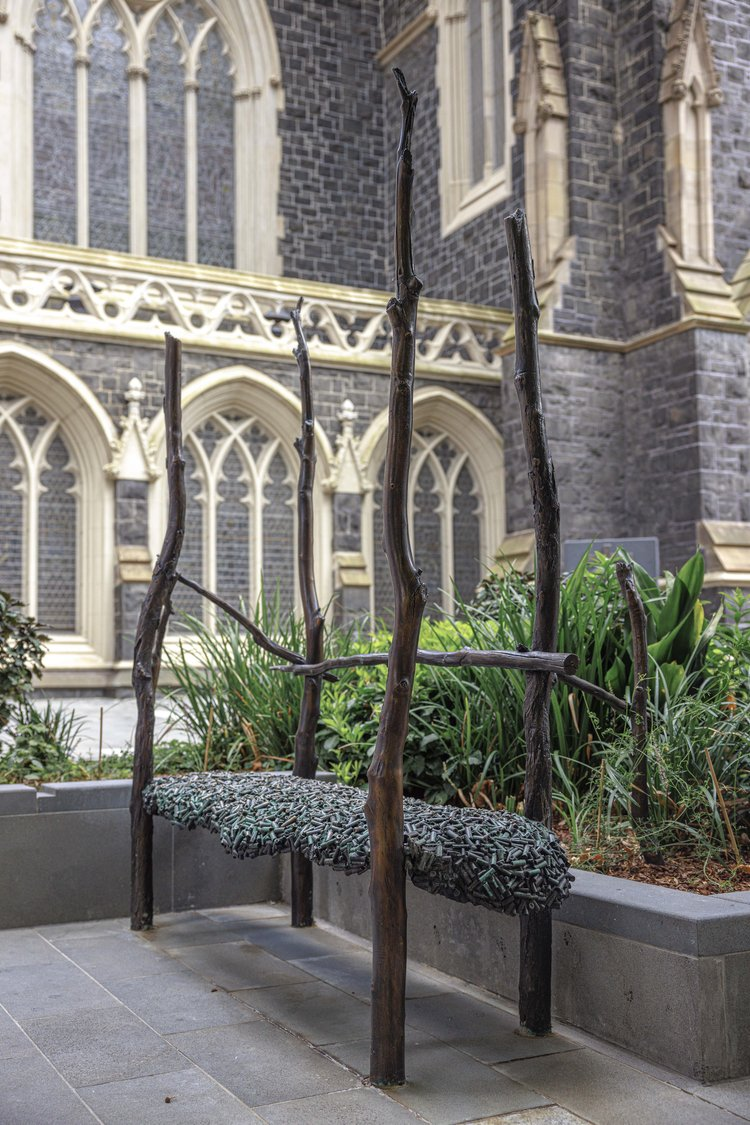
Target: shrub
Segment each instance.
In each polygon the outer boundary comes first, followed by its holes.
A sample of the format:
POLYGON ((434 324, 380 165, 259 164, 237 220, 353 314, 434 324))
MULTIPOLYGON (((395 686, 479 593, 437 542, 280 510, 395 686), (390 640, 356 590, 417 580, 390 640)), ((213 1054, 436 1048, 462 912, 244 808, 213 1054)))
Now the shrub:
POLYGON ((22 605, 5 592, 0 591, 0 731, 8 723, 14 706, 23 700, 30 687, 33 675, 39 675, 46 644, 48 638, 42 634, 36 620, 24 612, 22 605))
POLYGON ((14 705, 12 722, 6 727, 3 740, 5 748, 0 757, 0 783, 39 782, 53 777, 59 780, 85 779, 88 775, 85 765, 74 759, 73 755, 82 723, 61 707, 54 708, 48 701, 43 707, 23 698, 14 705))

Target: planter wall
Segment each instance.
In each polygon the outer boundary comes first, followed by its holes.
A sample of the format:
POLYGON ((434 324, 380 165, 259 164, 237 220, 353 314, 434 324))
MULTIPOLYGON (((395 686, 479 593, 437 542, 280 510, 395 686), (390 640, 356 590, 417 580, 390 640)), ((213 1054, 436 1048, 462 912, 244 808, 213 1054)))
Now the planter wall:
MULTIPOLYGON (((579 871, 571 898, 554 914, 553 995, 555 1015, 575 1026, 669 1068, 706 1082, 750 1075, 750 894, 702 896, 579 871)), ((477 907, 456 903, 424 892, 407 883, 409 957, 516 1001, 517 997, 519 921, 477 907)), ((316 869, 315 916, 364 937, 369 937, 368 877, 348 876, 325 869, 316 869)), ((282 880, 284 897, 288 899, 288 880, 285 869, 282 880)))
MULTIPOLYGON (((0 929, 128 916, 130 908, 130 780, 47 784, 38 791, 28 786, 0 786, 0 929)), ((155 909, 159 912, 226 906, 278 898, 278 865, 272 858, 243 863, 232 860, 206 831, 180 831, 157 817, 154 822, 155 909)))

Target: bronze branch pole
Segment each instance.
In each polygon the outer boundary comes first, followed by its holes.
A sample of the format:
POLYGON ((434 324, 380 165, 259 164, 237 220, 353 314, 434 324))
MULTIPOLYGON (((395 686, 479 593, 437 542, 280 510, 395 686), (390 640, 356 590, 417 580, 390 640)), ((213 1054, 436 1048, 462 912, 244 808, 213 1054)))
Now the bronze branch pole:
POLYGON ((152 781, 155 696, 159 677, 163 642, 171 612, 171 597, 176 580, 176 570, 184 537, 186 505, 181 425, 181 344, 167 332, 166 337, 164 406, 167 453, 168 515, 165 536, 141 610, 137 626, 133 667, 133 683, 137 704, 137 720, 134 750, 133 782, 130 806, 131 818, 131 930, 149 929, 153 922, 153 820, 143 807, 143 789, 152 781))
POLYGON ((634 685, 630 713, 630 719, 633 744, 633 776, 630 799, 630 816, 633 826, 641 839, 644 861, 657 865, 663 862, 662 856, 650 847, 644 838, 643 830, 649 820, 647 742, 649 732, 648 713, 648 646, 646 613, 634 579, 632 567, 624 561, 617 561, 616 573, 628 611, 631 628, 634 685))
MULTIPOLYGON (((511 272, 515 321, 516 352, 514 381, 519 401, 533 507, 533 520, 536 547, 535 600, 532 649, 552 652, 557 643, 560 585, 560 518, 555 476, 547 439, 542 400, 538 344, 538 308, 529 235, 525 214, 520 208, 504 220, 511 272)), ((542 671, 527 673, 524 706, 524 725, 526 745, 526 764, 524 790, 524 814, 552 828, 551 757, 549 707, 553 676, 542 671)), ((521 1031, 530 1035, 545 1035, 551 1031, 551 913, 549 909, 521 916, 519 1007, 521 1031)))
MULTIPOLYGON (((306 659, 311 665, 323 660, 324 622, 316 589, 314 567, 314 521, 313 498, 316 458, 310 358, 301 323, 301 300, 291 315, 297 338, 295 353, 299 371, 302 409, 301 434, 295 443, 300 463, 298 482, 298 570, 300 595, 305 625, 306 659)), ((321 675, 306 675, 296 736, 293 773, 297 777, 314 778, 317 764, 315 741, 320 713, 321 675)), ((291 914, 293 927, 305 927, 313 924, 313 872, 311 860, 294 851, 291 855, 291 914)))
POLYGON ((383 490, 384 545, 394 590, 394 627, 389 656, 386 686, 374 756, 368 772, 369 790, 365 808, 369 832, 371 856, 370 892, 373 938, 370 1080, 377 1086, 402 1084, 405 1079, 405 1039, 406 917, 403 793, 403 750, 408 729, 417 647, 426 594, 413 554, 409 536, 407 502, 413 415, 413 392, 417 311, 421 282, 413 275, 411 225, 413 169, 410 146, 417 94, 409 90, 401 71, 394 69, 401 96, 401 130, 397 154, 395 247, 397 294, 386 307, 393 333, 388 431, 383 490))

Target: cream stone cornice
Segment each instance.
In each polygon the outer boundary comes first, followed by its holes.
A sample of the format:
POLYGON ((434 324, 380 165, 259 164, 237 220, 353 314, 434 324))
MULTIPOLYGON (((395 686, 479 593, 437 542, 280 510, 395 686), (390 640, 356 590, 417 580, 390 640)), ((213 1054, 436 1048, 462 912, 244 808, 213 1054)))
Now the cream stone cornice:
MULTIPOLYGON (((389 293, 139 257, 132 255, 22 240, 0 239, 0 328, 50 336, 105 339, 150 346, 159 345, 167 328, 181 338, 186 349, 289 361, 295 336, 288 318, 272 323, 267 314, 285 313, 303 296, 311 357, 319 365, 390 370, 389 325, 385 311, 389 293)), ((420 305, 417 375, 441 378, 497 381, 501 375, 498 345, 511 316, 508 311, 455 302, 423 300, 420 305)))
POLYGON ((436 7, 428 6, 410 22, 382 48, 376 54, 376 58, 381 67, 386 68, 408 47, 424 34, 436 22, 438 13, 436 7))
MULTIPOLYGON (((622 354, 627 354, 652 345, 680 334, 697 329, 726 332, 745 335, 750 334, 750 325, 746 322, 707 316, 689 316, 644 333, 622 340, 611 338, 541 330, 538 335, 539 343, 544 345, 622 354)), ((500 353, 505 356, 512 354, 515 348, 514 332, 512 326, 504 337, 500 353)))

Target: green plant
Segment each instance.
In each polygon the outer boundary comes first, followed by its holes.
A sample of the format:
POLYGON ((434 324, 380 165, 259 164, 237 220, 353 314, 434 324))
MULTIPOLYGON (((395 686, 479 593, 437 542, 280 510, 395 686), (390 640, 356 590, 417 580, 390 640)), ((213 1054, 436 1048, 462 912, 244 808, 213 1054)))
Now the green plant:
POLYGON ((7 784, 46 780, 51 775, 61 780, 87 777, 87 770, 73 756, 82 723, 70 712, 61 707, 53 707, 48 701, 42 708, 27 698, 16 703, 12 722, 5 730, 3 740, 4 750, 0 757, 0 780, 7 784))
MULTIPOLYGON (((693 694, 685 693, 661 701, 659 712, 654 714, 647 749, 650 765, 648 785, 650 817, 648 846, 664 853, 687 848, 701 858, 730 857, 730 842, 705 753, 710 754, 735 835, 743 846, 750 842, 750 702, 745 701, 731 710, 712 695, 710 682, 693 694)), ((585 781, 574 788, 568 785, 560 759, 555 756, 555 798, 558 809, 569 829, 576 852, 621 855, 623 843, 630 831, 628 813, 632 768, 632 754, 629 739, 619 732, 609 732, 595 745, 596 759, 602 765, 604 774, 601 841, 595 841, 595 820, 598 769, 591 768, 585 781)))
MULTIPOLYGON (((709 642, 717 630, 723 614, 721 607, 707 622, 700 597, 704 578, 704 560, 699 550, 674 575, 665 571, 663 591, 645 570, 629 559, 645 608, 647 619, 649 660, 654 670, 658 668, 662 678, 662 695, 674 696, 684 683, 700 673, 709 642)), ((606 674, 606 686, 622 698, 632 681, 632 662, 630 658, 629 623, 625 623, 626 653, 613 662, 606 674)))
MULTIPOLYGON (((195 617, 182 618, 191 631, 189 637, 181 637, 176 649, 167 651, 167 660, 179 686, 171 697, 174 718, 189 735, 187 740, 166 748, 159 758, 164 770, 189 762, 189 769, 223 769, 288 768, 291 763, 302 688, 301 678, 270 670, 280 660, 259 649, 240 626, 231 620, 220 619, 213 630, 195 617)), ((264 631, 296 651, 305 643, 301 627, 292 617, 282 620, 277 601, 268 605, 261 596, 256 607, 256 618, 264 631)))
POLYGON ((0 591, 0 731, 8 723, 15 705, 21 703, 29 689, 33 675, 39 675, 48 638, 42 633, 36 620, 24 612, 22 605, 5 592, 0 591))

